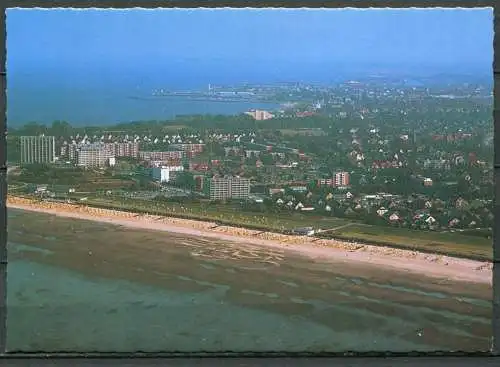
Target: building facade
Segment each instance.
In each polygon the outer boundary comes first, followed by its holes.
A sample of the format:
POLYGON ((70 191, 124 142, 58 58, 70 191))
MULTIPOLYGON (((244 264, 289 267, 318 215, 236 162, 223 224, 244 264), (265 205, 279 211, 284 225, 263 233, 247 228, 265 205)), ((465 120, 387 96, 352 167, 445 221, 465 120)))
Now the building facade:
POLYGON ((22 136, 20 139, 21 159, 21 163, 25 164, 44 163, 51 163, 55 161, 56 154, 55 153, 55 137, 51 136, 22 136))
POLYGON ((256 120, 259 121, 266 120, 274 118, 274 115, 271 113, 267 111, 263 110, 252 110, 244 113, 252 117, 256 120))
POLYGON ((236 177, 232 177, 230 178, 231 186, 231 192, 230 194, 232 199, 246 199, 249 197, 250 191, 250 181, 248 178, 236 177))
POLYGON ((179 166, 183 165, 183 163, 181 159, 171 159, 167 160, 156 160, 146 161, 144 162, 144 166, 148 167, 152 167, 171 166, 179 166))
POLYGON ((250 180, 247 178, 232 176, 234 177, 215 177, 208 179, 206 187, 210 197, 210 200, 217 200, 240 199, 247 199, 250 194, 250 180))
POLYGON ((334 177, 335 179, 335 186, 339 187, 340 186, 349 186, 350 182, 350 176, 348 172, 337 172, 334 177))
POLYGON ((350 184, 350 176, 348 172, 338 172, 334 174, 332 178, 321 179, 317 180, 317 186, 320 187, 338 187, 349 186, 350 184))
POLYGON ((139 154, 139 142, 114 142, 112 143, 105 143, 104 146, 113 156, 118 157, 130 157, 137 158, 139 154))
POLYGON ((177 172, 181 172, 185 169, 184 168, 183 166, 163 166, 159 167, 153 167, 151 170, 152 178, 160 182, 168 182, 172 180, 177 172))
POLYGON ((182 151, 187 152, 202 153, 205 147, 205 144, 199 143, 194 144, 188 143, 184 143, 186 144, 171 144, 169 147, 173 149, 182 151))
POLYGON ((89 167, 103 167, 115 164, 114 163, 114 155, 102 144, 92 144, 83 146, 78 150, 77 155, 78 166, 89 167))
POLYGON ((149 161, 165 161, 177 159, 182 159, 184 156, 184 152, 179 150, 179 151, 139 151, 138 155, 140 160, 149 161))
POLYGON ((79 153, 78 145, 76 144, 72 144, 68 146, 68 157, 69 161, 74 163, 78 163, 78 151, 79 153))
POLYGON ((195 183, 195 190, 199 192, 201 192, 204 190, 205 176, 201 175, 195 175, 193 176, 195 183))

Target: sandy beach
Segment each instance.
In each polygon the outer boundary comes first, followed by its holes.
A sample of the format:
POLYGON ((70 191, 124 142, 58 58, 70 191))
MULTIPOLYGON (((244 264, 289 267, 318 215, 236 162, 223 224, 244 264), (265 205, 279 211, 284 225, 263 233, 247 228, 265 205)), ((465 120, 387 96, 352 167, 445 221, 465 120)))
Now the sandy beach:
POLYGON ((491 286, 487 281, 488 270, 473 270, 482 265, 460 260, 439 258, 439 262, 433 262, 422 254, 397 252, 384 254, 388 249, 329 241, 315 242, 313 238, 276 235, 225 227, 217 227, 213 224, 60 204, 11 201, 8 213, 8 267, 9 350, 125 351, 135 349, 151 351, 164 350, 310 351, 379 350, 407 351, 456 350, 487 350, 491 339, 491 286))
POLYGON ((434 255, 411 251, 358 243, 351 243, 335 240, 318 240, 310 237, 285 235, 224 226, 218 226, 214 223, 166 217, 139 215, 127 212, 50 202, 36 202, 16 197, 9 197, 7 201, 8 208, 24 210, 49 214, 70 218, 94 221, 133 228, 157 231, 162 231, 234 242, 241 242, 269 248, 291 251, 307 257, 325 260, 358 263, 368 263, 378 267, 424 275, 429 277, 468 282, 487 284, 492 284, 492 263, 455 258, 441 255, 434 255))

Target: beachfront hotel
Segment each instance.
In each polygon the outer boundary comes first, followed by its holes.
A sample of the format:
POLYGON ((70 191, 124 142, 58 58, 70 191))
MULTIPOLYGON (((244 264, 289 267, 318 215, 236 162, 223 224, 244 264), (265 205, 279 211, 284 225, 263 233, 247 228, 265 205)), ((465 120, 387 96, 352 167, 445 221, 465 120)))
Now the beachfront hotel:
POLYGON ((55 136, 20 136, 21 162, 23 164, 46 163, 53 163, 56 157, 55 150, 55 136))
POLYGON ((230 177, 218 177, 208 178, 206 188, 210 196, 210 200, 217 200, 240 199, 247 199, 250 194, 250 181, 248 178, 244 178, 236 176, 230 177))

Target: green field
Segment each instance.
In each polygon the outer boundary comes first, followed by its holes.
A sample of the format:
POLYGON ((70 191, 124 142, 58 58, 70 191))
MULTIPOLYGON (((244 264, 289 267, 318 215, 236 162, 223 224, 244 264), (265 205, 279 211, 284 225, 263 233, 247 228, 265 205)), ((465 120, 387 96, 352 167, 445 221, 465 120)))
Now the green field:
POLYGON ((457 233, 443 233, 369 225, 342 218, 332 218, 301 214, 277 214, 245 212, 238 206, 222 205, 216 205, 204 203, 179 204, 181 203, 148 201, 148 200, 89 197, 86 205, 125 210, 135 212, 148 213, 154 215, 174 216, 189 219, 213 221, 221 225, 228 225, 239 226, 266 231, 284 232, 299 227, 311 226, 317 229, 334 229, 319 236, 377 245, 394 247, 480 260, 491 260, 493 255, 493 247, 492 240, 488 238, 457 233))
POLYGON ((359 226, 355 225, 338 231, 334 235, 339 238, 354 239, 363 242, 384 245, 427 252, 481 260, 492 260, 493 256, 493 241, 484 237, 474 236, 469 236, 457 233, 440 233, 406 229, 390 228, 374 226, 359 226))
POLYGON ((318 228, 319 223, 321 223, 321 228, 335 228, 351 222, 340 218, 333 218, 315 217, 308 215, 301 214, 285 215, 275 215, 267 213, 245 212, 237 205, 229 205, 221 204, 217 205, 205 203, 184 204, 169 202, 154 202, 146 200, 130 199, 111 199, 99 197, 100 198, 89 198, 88 205, 96 204, 101 205, 109 205, 110 207, 128 209, 128 210, 137 209, 159 215, 176 215, 190 217, 194 219, 201 218, 207 220, 230 222, 239 225, 251 225, 261 227, 265 229, 280 231, 292 229, 298 227, 311 226, 318 228))

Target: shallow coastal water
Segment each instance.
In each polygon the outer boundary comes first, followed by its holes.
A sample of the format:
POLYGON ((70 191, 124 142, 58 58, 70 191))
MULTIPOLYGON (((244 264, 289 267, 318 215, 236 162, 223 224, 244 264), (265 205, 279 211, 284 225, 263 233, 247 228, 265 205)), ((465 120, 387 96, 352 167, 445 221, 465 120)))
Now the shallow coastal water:
POLYGON ((241 247, 208 239, 129 229, 112 225, 9 210, 8 325, 8 350, 75 351, 225 351, 303 351, 388 350, 397 351, 420 350, 486 350, 490 347, 491 326, 491 289, 486 285, 455 283, 362 266, 318 262, 281 251, 245 246, 241 247))
MULTIPOLYGON (((182 293, 120 281, 90 280, 69 271, 29 262, 15 262, 10 265, 9 277, 10 281, 8 329, 9 333, 8 350, 22 349, 26 350, 133 351, 138 350, 155 351, 219 351, 223 350, 242 351, 257 350, 268 351, 358 349, 376 349, 377 342, 382 348, 388 348, 396 344, 403 349, 413 349, 423 347, 415 343, 407 342, 371 331, 366 333, 336 332, 329 328, 300 317, 289 317, 269 312, 234 306, 220 299, 227 287, 219 285, 213 290, 204 292, 182 293)), ((260 297, 260 293, 253 293, 254 298, 260 297)))

